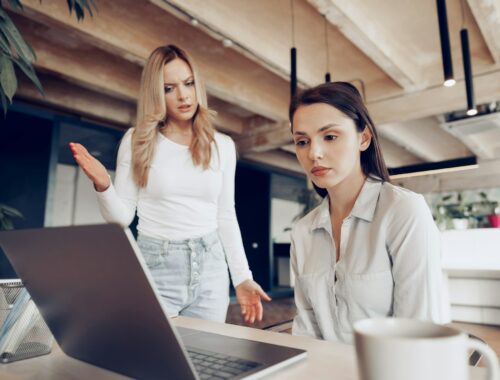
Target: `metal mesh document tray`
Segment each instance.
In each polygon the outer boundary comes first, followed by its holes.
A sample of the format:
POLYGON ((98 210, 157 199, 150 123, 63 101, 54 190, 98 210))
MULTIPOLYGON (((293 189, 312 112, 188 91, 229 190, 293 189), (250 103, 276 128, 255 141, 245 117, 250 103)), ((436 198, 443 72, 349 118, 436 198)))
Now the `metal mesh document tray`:
POLYGON ((53 341, 53 337, 48 327, 39 312, 27 291, 20 280, 0 280, 0 363, 5 363, 50 353, 53 341))

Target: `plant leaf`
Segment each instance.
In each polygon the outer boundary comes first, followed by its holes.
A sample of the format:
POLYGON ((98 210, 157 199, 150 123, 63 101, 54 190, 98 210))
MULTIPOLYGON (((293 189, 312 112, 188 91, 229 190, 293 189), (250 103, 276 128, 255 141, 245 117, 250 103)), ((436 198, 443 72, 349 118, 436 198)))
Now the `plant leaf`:
POLYGON ((74 8, 78 22, 84 19, 86 10, 89 13, 92 18, 93 16, 92 8, 97 9, 96 5, 94 1, 95 0, 67 0, 68 7, 71 14, 74 8))
POLYGON ((4 120, 7 113, 7 109, 9 104, 10 104, 8 100, 3 92, 4 91, 0 89, 0 100, 1 102, 4 115, 4 120))
POLYGON ((11 49, 5 36, 0 31, 0 48, 5 54, 10 55, 12 54, 11 49))
POLYGON ((23 10, 23 7, 20 1, 18 0, 8 0, 8 1, 10 5, 14 10, 19 8, 19 9, 23 10))
POLYGON ((14 61, 17 65, 23 72, 35 85, 40 93, 44 96, 44 91, 42 86, 31 63, 28 63, 19 58, 14 58, 14 61))
POLYGON ((13 228, 13 222, 9 219, 3 219, 2 224, 3 224, 2 228, 5 230, 12 230, 13 228))
POLYGON ((1 53, 0 58, 0 84, 5 95, 11 103, 17 88, 17 80, 11 58, 1 53))
POLYGON ((36 56, 32 48, 25 42, 17 28, 5 12, 4 13, 4 19, 0 21, 0 30, 5 36, 9 44, 15 48, 17 54, 25 60, 31 62, 35 60, 36 56))
POLYGON ((0 208, 4 214, 11 217, 15 217, 24 219, 24 218, 21 212, 16 209, 9 206, 4 205, 0 205, 0 208))

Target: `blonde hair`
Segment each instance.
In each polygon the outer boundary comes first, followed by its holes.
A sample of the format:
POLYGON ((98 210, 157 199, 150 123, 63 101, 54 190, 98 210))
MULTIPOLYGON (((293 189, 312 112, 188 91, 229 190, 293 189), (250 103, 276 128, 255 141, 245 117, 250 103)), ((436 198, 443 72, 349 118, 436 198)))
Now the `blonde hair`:
POLYGON ((189 147, 193 162, 197 166, 201 165, 204 169, 208 169, 211 159, 211 145, 214 140, 215 131, 211 121, 214 113, 208 109, 207 104, 206 92, 193 61, 186 52, 174 45, 160 46, 152 52, 147 61, 142 73, 139 97, 138 101, 136 126, 132 138, 132 168, 134 181, 140 187, 146 187, 151 163, 155 155, 157 136, 166 125, 168 118, 165 100, 163 70, 165 64, 177 58, 181 59, 189 65, 193 73, 198 107, 192 119, 193 136, 189 147))

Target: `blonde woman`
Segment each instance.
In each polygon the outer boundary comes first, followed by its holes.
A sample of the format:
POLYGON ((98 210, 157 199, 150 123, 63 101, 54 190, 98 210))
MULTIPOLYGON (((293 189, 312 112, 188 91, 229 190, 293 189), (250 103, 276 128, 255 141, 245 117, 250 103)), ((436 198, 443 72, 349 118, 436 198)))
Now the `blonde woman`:
POLYGON ((101 213, 107 222, 129 226, 137 209, 138 219, 138 244, 168 312, 188 316, 224 322, 229 302, 229 286, 228 265, 244 319, 251 323, 262 318, 263 310, 261 300, 271 299, 252 278, 244 251, 234 206, 234 182, 236 159, 234 142, 227 136, 215 132, 210 120, 211 114, 207 107, 206 95, 192 59, 181 49, 173 45, 159 47, 153 51, 146 63, 141 80, 136 127, 129 130, 124 136, 118 152, 116 177, 113 185, 103 165, 78 143, 70 143, 75 160, 94 184, 101 213))

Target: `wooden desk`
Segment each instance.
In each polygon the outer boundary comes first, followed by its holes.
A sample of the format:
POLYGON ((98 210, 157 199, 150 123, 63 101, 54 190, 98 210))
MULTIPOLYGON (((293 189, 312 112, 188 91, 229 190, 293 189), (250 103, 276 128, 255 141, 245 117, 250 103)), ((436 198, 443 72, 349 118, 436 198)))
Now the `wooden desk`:
MULTIPOLYGON (((184 317, 173 318, 174 325, 236 337, 300 348, 308 351, 307 358, 267 377, 277 380, 329 379, 342 380, 353 380, 358 379, 356 366, 355 355, 353 346, 322 341, 233 325, 223 324, 184 317)), ((55 344, 52 354, 8 364, 0 364, 0 379, 17 380, 35 379, 40 380, 75 380, 80 379, 119 380, 128 378, 68 357, 55 344)), ((481 380, 486 378, 486 370, 482 368, 471 368, 471 375, 470 380, 481 380)))

